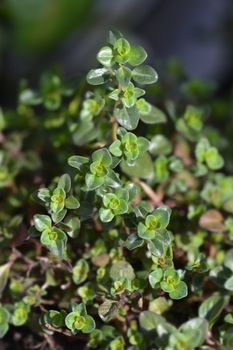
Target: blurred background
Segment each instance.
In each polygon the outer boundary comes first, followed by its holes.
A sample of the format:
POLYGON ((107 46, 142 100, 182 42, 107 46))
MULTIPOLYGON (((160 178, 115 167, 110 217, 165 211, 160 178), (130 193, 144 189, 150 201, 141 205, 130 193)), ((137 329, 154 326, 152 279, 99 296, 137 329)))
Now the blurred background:
POLYGON ((3 107, 12 104, 16 98, 19 80, 23 77, 28 79, 31 86, 36 84, 42 72, 54 65, 58 65, 64 78, 82 76, 95 62, 95 53, 104 41, 108 29, 116 28, 122 31, 128 38, 136 41, 145 47, 148 51, 151 63, 156 67, 165 62, 172 57, 179 59, 188 76, 218 82, 218 90, 222 93, 231 87, 233 63, 233 0, 119 0, 115 1, 107 0, 0 0, 0 103, 3 107))

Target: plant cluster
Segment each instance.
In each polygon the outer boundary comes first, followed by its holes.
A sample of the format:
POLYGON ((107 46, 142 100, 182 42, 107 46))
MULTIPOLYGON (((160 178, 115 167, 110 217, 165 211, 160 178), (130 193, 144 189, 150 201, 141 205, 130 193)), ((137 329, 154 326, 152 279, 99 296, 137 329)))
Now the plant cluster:
MULTIPOLYGON (((144 64, 148 54, 141 46, 130 44, 121 33, 110 31, 107 43, 96 55, 101 67, 87 73, 87 81, 92 87, 86 92, 84 82, 71 82, 64 86, 58 76, 49 74, 43 77, 38 91, 30 90, 24 82, 20 90, 17 114, 21 119, 18 126, 21 132, 11 132, 16 128, 9 111, 0 114, 2 144, 0 181, 5 203, 1 213, 0 242, 5 251, 0 258, 0 291, 2 298, 0 309, 0 338, 6 336, 18 326, 28 327, 46 340, 56 342, 56 334, 63 335, 67 342, 77 340, 81 349, 120 350, 209 350, 214 349, 231 350, 233 346, 233 311, 232 307, 233 277, 233 178, 224 171, 224 159, 218 149, 218 134, 207 127, 207 119, 211 113, 204 103, 206 90, 211 89, 197 82, 186 84, 184 92, 188 102, 174 101, 168 96, 163 98, 163 89, 156 90, 157 74, 151 66, 144 64), (150 101, 154 95, 163 108, 154 107, 150 101), (22 132, 24 122, 30 130, 22 132), (147 84, 150 98, 145 98, 147 84), (19 142, 15 148, 15 138, 19 142), (63 175, 57 176, 59 169, 63 175)), ((170 74, 179 78, 175 65, 170 65, 170 74)))

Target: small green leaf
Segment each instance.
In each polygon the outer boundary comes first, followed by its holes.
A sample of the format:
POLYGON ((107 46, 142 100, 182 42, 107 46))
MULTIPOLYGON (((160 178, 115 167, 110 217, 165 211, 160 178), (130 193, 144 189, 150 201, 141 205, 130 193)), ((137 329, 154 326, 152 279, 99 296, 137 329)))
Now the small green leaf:
POLYGON ((121 146, 121 141, 119 140, 114 141, 111 145, 110 144, 109 150, 113 155, 117 157, 121 157, 122 153, 121 146))
POLYGON ((139 239, 137 235, 136 234, 132 234, 130 235, 129 235, 127 239, 124 244, 124 245, 127 249, 132 250, 142 246, 144 243, 143 239, 139 239))
POLYGON ((164 136, 161 134, 162 135, 157 135, 151 139, 150 144, 149 150, 152 155, 166 155, 170 154, 172 150, 172 146, 168 139, 164 136))
POLYGON ((116 62, 121 63, 126 63, 128 59, 130 51, 130 46, 129 42, 125 39, 123 38, 119 38, 114 44, 114 58, 116 62))
POLYGON ((152 178, 154 173, 153 164, 151 158, 148 153, 144 153, 137 158, 132 166, 130 166, 124 161, 121 162, 121 168, 123 172, 130 176, 142 178, 152 178))
POLYGON ((119 305, 118 301, 106 300, 99 306, 98 313, 101 319, 105 322, 107 322, 114 318, 114 317, 118 315, 119 305))
POLYGON ((72 136, 74 144, 80 146, 84 145, 89 142, 93 141, 96 137, 98 137, 99 132, 98 129, 96 129, 92 120, 81 120, 81 122, 79 123, 75 123, 76 128, 72 136))
POLYGON ((27 319, 28 319, 28 315, 30 311, 30 307, 26 304, 23 302, 19 302, 15 304, 14 310, 11 321, 14 326, 21 326, 26 323, 27 319))
POLYGON ((212 296, 206 299, 200 306, 198 310, 199 317, 206 318, 210 325, 213 325, 220 315, 223 310, 225 306, 229 301, 229 296, 213 295, 212 296))
POLYGON ((124 92, 122 99, 122 101, 125 107, 128 109, 134 106, 136 102, 136 97, 134 88, 131 84, 133 83, 129 83, 129 84, 124 92))
POLYGON ((113 264, 110 270, 110 276, 113 281, 117 281, 123 279, 132 280, 135 278, 135 274, 133 269, 132 267, 127 261, 123 260, 121 261, 119 261, 113 264))
POLYGON ((141 98, 137 100, 136 105, 139 110, 140 114, 144 114, 146 115, 150 114, 150 113, 152 109, 152 105, 143 98, 141 98))
POLYGON ((233 276, 228 279, 227 280, 224 284, 224 287, 228 290, 233 291, 233 276))
POLYGON ((155 161, 154 165, 155 167, 155 176, 156 182, 164 182, 168 179, 169 175, 168 162, 168 158, 164 156, 159 156, 155 161))
POLYGON ((67 217, 64 221, 65 226, 66 224, 66 228, 65 230, 68 236, 70 236, 72 238, 76 238, 78 235, 80 231, 80 227, 81 225, 79 217, 75 216, 67 216, 67 217))
POLYGON ((64 209, 60 211, 55 213, 52 213, 52 219, 55 224, 59 223, 60 222, 65 218, 67 211, 67 209, 64 209))
MULTIPOLYGON (((147 243, 148 250, 153 256, 157 257, 161 257, 165 254, 166 246, 166 245, 163 238, 162 239, 161 228, 160 231, 160 235, 156 235, 158 236, 156 237, 155 233, 152 232, 152 234, 146 230, 144 232, 144 237, 142 238, 149 240, 147 243)), ((141 235, 140 233, 139 236, 141 235)), ((164 231, 165 233, 165 230, 164 231)))
POLYGON ((143 65, 145 66, 140 66, 133 69, 132 73, 132 77, 136 83, 143 84, 150 84, 154 83, 158 80, 158 76, 155 70, 151 67, 147 65, 143 65))
POLYGON ((62 258, 65 256, 65 249, 67 241, 67 237, 65 233, 61 230, 55 227, 52 228, 48 229, 47 229, 43 231, 40 239, 41 243, 48 247, 48 248, 54 255, 59 257, 62 258))
POLYGON ((176 328, 167 322, 164 317, 155 313, 151 311, 144 311, 140 314, 139 319, 140 327, 147 331, 159 330, 157 329, 160 328, 160 333, 165 334, 167 333, 170 334, 177 330, 176 329, 176 328))
POLYGON ((184 168, 182 160, 179 158, 174 156, 173 155, 170 159, 169 169, 174 172, 179 173, 181 173, 182 172, 184 168))
POLYGON ((89 190, 94 190, 98 188, 99 187, 104 184, 105 178, 103 177, 98 177, 92 174, 87 173, 85 177, 85 182, 88 189, 89 190))
POLYGON ((228 268, 233 272, 233 249, 230 249, 226 254, 224 260, 224 265, 228 268))
POLYGON ((79 310, 75 310, 68 314, 65 319, 65 323, 68 329, 69 328, 75 335, 76 331, 81 331, 84 333, 88 333, 92 332, 93 329, 94 331, 95 326, 95 322, 93 318, 91 316, 87 315, 81 315, 79 310))
POLYGON ((91 333, 95 328, 96 327, 94 319, 91 316, 87 315, 85 317, 84 315, 85 323, 85 324, 83 328, 82 327, 82 332, 85 333, 91 333))
POLYGON ((116 72, 116 77, 120 85, 121 84, 123 86, 127 86, 129 84, 131 77, 131 70, 128 68, 124 66, 121 66, 116 72))
POLYGON ((43 202, 48 202, 50 199, 50 190, 47 188, 40 188, 37 193, 37 197, 43 202))
MULTIPOLYGON (((158 208, 151 214, 147 216, 145 220, 145 224, 140 222, 138 225, 138 233, 139 237, 140 237, 147 240, 151 240, 153 239, 160 234, 164 235, 164 230, 168 225, 170 220, 171 210, 168 206, 162 206, 158 208)), ((158 240, 158 244, 160 248, 161 244, 158 240)), ((154 248, 157 250, 159 248, 155 246, 154 248)), ((163 253, 163 247, 161 247, 162 251, 163 253)), ((152 247, 153 249, 153 244, 152 247)))
POLYGON ((110 30, 108 33, 107 40, 108 43, 114 46, 114 45, 119 38, 123 37, 122 33, 119 31, 115 29, 114 30, 110 30))
POLYGON ((139 114, 138 109, 134 106, 135 107, 128 108, 122 107, 124 108, 116 108, 114 112, 115 115, 117 120, 121 126, 128 130, 132 130, 136 128, 138 124, 139 120, 139 114))
POLYGON ((0 339, 2 339, 8 331, 9 329, 9 324, 6 322, 0 325, 0 339))
POLYGON ((116 101, 120 100, 119 99, 119 96, 121 92, 120 89, 115 89, 110 93, 109 93, 108 97, 111 99, 115 100, 116 101))
POLYGON ((165 113, 158 108, 154 106, 151 106, 151 110, 147 113, 140 113, 140 118, 144 123, 149 124, 157 124, 164 123, 167 121, 167 117, 166 117, 165 113))
POLYGON ((152 215, 157 219, 159 224, 159 228, 166 228, 168 226, 170 219, 171 214, 171 210, 168 206, 164 205, 162 206, 161 206, 154 211, 152 215))
POLYGON ((208 331, 208 322, 203 318, 201 318, 197 317, 190 320, 183 324, 182 325, 179 329, 183 334, 187 334, 187 337, 191 335, 192 343, 193 348, 197 348, 201 346, 204 342, 206 338, 208 331))
POLYGON ((111 166, 112 162, 112 158, 107 148, 101 148, 103 149, 96 150, 92 155, 92 157, 93 161, 97 162, 97 161, 102 163, 105 167, 107 167, 111 166))
POLYGON ((101 69, 94 69, 90 70, 88 74, 87 75, 87 82, 92 85, 100 85, 104 83, 104 76, 108 70, 109 69, 103 68, 99 68, 101 69))
POLYGON ((177 299, 175 300, 181 299, 187 296, 188 294, 188 289, 186 283, 182 281, 180 281, 179 284, 176 285, 174 290, 169 293, 170 298, 173 299, 177 299))
POLYGON ((5 129, 4 128, 6 127, 6 122, 4 114, 2 108, 0 108, 0 129, 1 131, 5 129))
POLYGON ((149 274, 149 282, 152 288, 156 288, 160 285, 159 284, 163 277, 163 270, 160 268, 156 268, 154 271, 149 274))
POLYGON ((85 157, 79 156, 75 156, 77 155, 69 157, 68 162, 68 163, 70 166, 78 169, 81 170, 82 166, 88 163, 89 163, 89 159, 85 157))
POLYGON ((159 297, 154 299, 149 302, 149 311, 153 311, 155 313, 159 315, 161 315, 165 312, 169 310, 173 303, 172 300, 168 299, 167 299, 164 297, 159 297))
POLYGON ((211 147, 206 151, 205 156, 206 162, 208 167, 213 170, 217 170, 223 167, 224 163, 224 161, 220 154, 219 154, 217 149, 215 147, 211 147))
POLYGON ((102 65, 106 66, 110 66, 113 57, 113 53, 111 48, 107 46, 106 46, 102 48, 101 48, 97 55, 97 59, 102 65))
POLYGON ((109 347, 110 350, 124 350, 125 348, 125 342, 123 337, 122 336, 118 336, 110 342, 109 347))
POLYGON ((0 339, 2 339, 8 331, 9 329, 9 325, 10 317, 11 317, 9 312, 5 307, 0 304, 0 339))
POLYGON ((81 316, 78 311, 73 311, 67 315, 65 319, 65 323, 67 327, 68 328, 73 332, 75 332, 77 330, 82 330, 85 324, 85 320, 84 316, 81 316))
POLYGON ((201 130, 203 126, 203 111, 200 109, 194 106, 188 105, 190 106, 187 106, 184 116, 184 119, 189 128, 190 128, 198 132, 201 131, 201 130))
POLYGON ((42 102, 42 98, 36 93, 33 91, 29 89, 25 89, 20 93, 19 98, 20 102, 24 104, 33 106, 38 105, 42 102))
POLYGON ((224 321, 230 324, 233 324, 233 314, 228 313, 224 318, 224 321))
POLYGON ((61 230, 55 227, 52 228, 50 228, 43 231, 41 237, 41 243, 45 245, 46 245, 50 246, 48 245, 52 244, 57 241, 62 240, 66 240, 66 238, 65 233, 61 230))
POLYGON ((146 60, 147 56, 147 54, 145 50, 140 46, 136 45, 132 45, 131 48, 128 59, 128 63, 133 66, 137 66, 141 64, 146 60))
POLYGON ((77 312, 81 315, 83 316, 87 315, 86 304, 84 303, 76 304, 78 303, 72 302, 71 305, 72 311, 76 311, 77 312))
POLYGON ((65 323, 64 322, 65 313, 55 310, 48 310, 44 315, 44 322, 50 324, 55 327, 59 327, 57 328, 63 327, 65 323))
POLYGON ((67 193, 70 191, 71 187, 71 179, 69 175, 70 174, 66 174, 62 175, 59 179, 58 184, 58 186, 56 187, 61 188, 67 193))
POLYGON ((73 196, 70 196, 66 198, 65 205, 67 209, 76 209, 80 207, 80 203, 79 203, 78 199, 73 196))
POLYGON ((89 266, 86 260, 84 259, 80 259, 76 264, 73 269, 72 272, 72 276, 74 283, 78 285, 84 282, 87 278, 89 271, 89 266))
POLYGON ((0 267, 0 296, 1 296, 5 288, 9 277, 11 265, 10 263, 7 263, 1 266, 0 267))
POLYGON ((111 222, 113 220, 114 216, 113 212, 110 209, 100 208, 99 212, 100 218, 101 221, 104 222, 111 222))
POLYGON ((138 137, 137 141, 138 143, 139 151, 141 154, 145 152, 149 149, 150 145, 150 141, 143 137, 138 137))
MULTIPOLYGON (((133 162, 134 164, 134 160, 138 158, 140 150, 139 147, 139 138, 137 138, 133 133, 127 132, 129 133, 124 134, 121 140, 121 147, 125 156, 128 162, 129 160, 131 166, 133 162)), ((143 146, 143 141, 141 142, 142 146, 143 146)))
POLYGON ((208 139, 204 138, 201 138, 201 139, 196 146, 195 150, 195 154, 198 161, 202 163, 205 159, 206 152, 210 146, 208 139))
POLYGON ((51 202, 50 206, 52 211, 57 214, 63 210, 65 205, 66 191, 62 188, 57 187, 53 192, 51 198, 51 202))
POLYGON ((36 214, 33 218, 34 220, 35 226, 38 231, 41 232, 47 229, 51 228, 52 224, 51 218, 47 215, 36 214))
POLYGON ((93 287, 91 283, 87 283, 84 285, 79 287, 77 291, 79 296, 81 297, 83 302, 87 303, 89 301, 93 300, 96 295, 95 293, 95 289, 93 287))
POLYGON ((152 230, 147 229, 146 225, 144 225, 144 224, 140 222, 138 225, 138 236, 143 239, 148 240, 154 239, 155 237, 155 231, 154 229, 152 230))

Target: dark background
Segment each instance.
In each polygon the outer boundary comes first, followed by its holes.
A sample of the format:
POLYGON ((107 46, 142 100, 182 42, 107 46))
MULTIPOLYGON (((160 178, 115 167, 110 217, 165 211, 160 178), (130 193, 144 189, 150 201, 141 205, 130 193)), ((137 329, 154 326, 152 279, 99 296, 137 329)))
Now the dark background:
POLYGON ((29 80, 30 85, 35 86, 42 72, 55 64, 59 67, 64 78, 77 77, 85 74, 95 63, 95 52, 104 42, 107 30, 111 28, 116 28, 120 30, 130 39, 142 44, 148 51, 151 63, 156 67, 170 58, 175 57, 181 61, 188 75, 206 80, 213 80, 217 82, 221 94, 230 88, 232 82, 233 54, 233 0, 227 0, 85 0, 0 0, 0 105, 9 107, 16 99, 18 86, 20 78, 25 78, 29 80))

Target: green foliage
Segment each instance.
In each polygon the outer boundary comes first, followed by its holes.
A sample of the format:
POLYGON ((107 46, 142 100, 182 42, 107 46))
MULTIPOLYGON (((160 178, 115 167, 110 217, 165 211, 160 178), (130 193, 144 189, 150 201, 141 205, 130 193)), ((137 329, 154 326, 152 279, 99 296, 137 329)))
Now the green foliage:
POLYGON ((159 286, 165 292, 169 293, 170 298, 173 299, 180 299, 186 297, 188 293, 188 291, 186 283, 180 280, 179 272, 173 269, 169 269, 164 271, 160 268, 156 268, 149 276, 149 281, 153 289, 159 286))
POLYGON ((68 329, 70 329, 73 334, 76 334, 79 330, 83 333, 91 333, 95 328, 95 322, 93 318, 87 314, 86 309, 84 304, 78 304, 80 305, 75 305, 72 312, 68 313, 66 317, 65 318, 65 325, 66 325, 68 329))
POLYGON ((4 306, 0 305, 0 338, 3 338, 4 336, 7 332, 9 328, 10 314, 6 308, 4 306))
POLYGON ((131 80, 138 84, 143 85, 152 84, 157 81, 157 74, 153 68, 147 65, 141 65, 145 60, 147 55, 143 47, 131 45, 120 33, 112 33, 109 39, 109 45, 101 48, 97 55, 97 59, 103 67, 90 71, 87 76, 87 80, 90 84, 99 85, 106 84, 110 92, 108 95, 110 99, 114 100, 113 113, 117 121, 121 125, 128 130, 132 130, 136 128, 140 118, 147 123, 160 123, 165 121, 166 119, 165 115, 156 108, 150 105, 146 100, 141 98, 146 93, 143 89, 135 86, 131 80), (115 74, 116 80, 116 84, 111 84, 111 79, 112 81, 115 74))
POLYGON ((56 328, 64 327, 65 323, 64 321, 65 319, 66 313, 62 310, 61 312, 56 310, 49 310, 44 314, 43 319, 45 325, 47 324, 51 325, 56 328))
POLYGON ((135 160, 141 155, 148 150, 150 144, 148 140, 146 138, 142 137, 138 137, 134 134, 130 132, 126 132, 124 128, 119 128, 119 133, 120 139, 119 139, 115 141, 110 145, 109 149, 112 154, 117 157, 124 157, 124 158, 128 165, 133 165, 135 160))
POLYGON ((39 336, 46 334, 43 340, 50 339, 57 333, 67 336, 81 349, 120 350, 189 350, 232 349, 232 315, 231 300, 233 288, 233 216, 233 177, 228 172, 228 162, 223 160, 220 150, 223 146, 218 130, 207 126, 207 119, 211 118, 211 106, 207 108, 209 88, 197 81, 187 83, 176 65, 167 66, 169 77, 157 82, 157 75, 153 68, 145 64, 147 54, 141 46, 130 44, 121 33, 110 31, 107 43, 97 53, 98 67, 87 74, 89 86, 77 81, 64 83, 57 74, 52 73, 42 76, 38 91, 33 91, 24 82, 20 88, 17 111, 1 110, 0 121, 2 149, 0 153, 0 188, 3 200, 0 215, 0 243, 3 248, 0 260, 0 337, 5 336, 12 324, 12 334, 21 326, 39 336), (159 107, 151 104, 155 100, 159 107))
POLYGON ((72 272, 73 274, 73 280, 75 284, 80 284, 86 280, 88 275, 89 270, 89 266, 86 260, 84 259, 80 259, 73 268, 72 272))
POLYGON ((100 213, 99 211, 101 221, 103 222, 107 222, 112 221, 113 218, 118 215, 122 215, 128 212, 128 204, 129 196, 127 192, 127 191, 118 190, 115 194, 113 193, 108 193, 103 196, 103 203, 104 207, 100 208, 100 213))
POLYGON ((196 141, 199 137, 199 133, 200 133, 203 127, 203 111, 200 109, 196 107, 189 105, 188 105, 185 111, 183 118, 178 119, 176 127, 180 132, 184 133, 184 134, 188 139, 196 141))
POLYGON ((12 315, 12 324, 15 326, 21 326, 25 324, 28 318, 28 315, 30 311, 30 308, 26 303, 22 302, 18 302, 14 305, 14 309, 12 315))
POLYGON ((163 235, 166 230, 165 230, 168 225, 169 224, 171 211, 170 208, 166 206, 162 206, 162 207, 157 208, 154 212, 149 215, 146 216, 145 221, 144 223, 139 222, 138 227, 138 233, 139 237, 144 239, 149 240, 156 238, 156 236, 163 235))
POLYGON ((200 317, 202 317, 206 318, 211 325, 215 323, 217 319, 220 315, 225 305, 229 302, 229 298, 228 296, 214 295, 205 300, 200 306, 198 312, 200 317))
POLYGON ((183 324, 177 329, 169 323, 161 316, 154 313, 150 311, 144 311, 140 316, 140 324, 143 329, 147 331, 155 330, 157 333, 157 340, 158 344, 162 345, 166 350, 180 350, 184 349, 191 350, 198 348, 203 344, 207 335, 208 330, 208 326, 207 321, 203 318, 195 318, 183 324), (166 344, 167 342, 167 346, 162 344, 166 344))
POLYGON ((222 168, 222 167, 224 163, 222 158, 220 154, 219 156, 218 150, 214 147, 210 146, 209 142, 206 138, 202 138, 198 143, 195 150, 196 157, 198 161, 198 162, 203 163, 205 162, 209 169, 216 170, 222 168))

